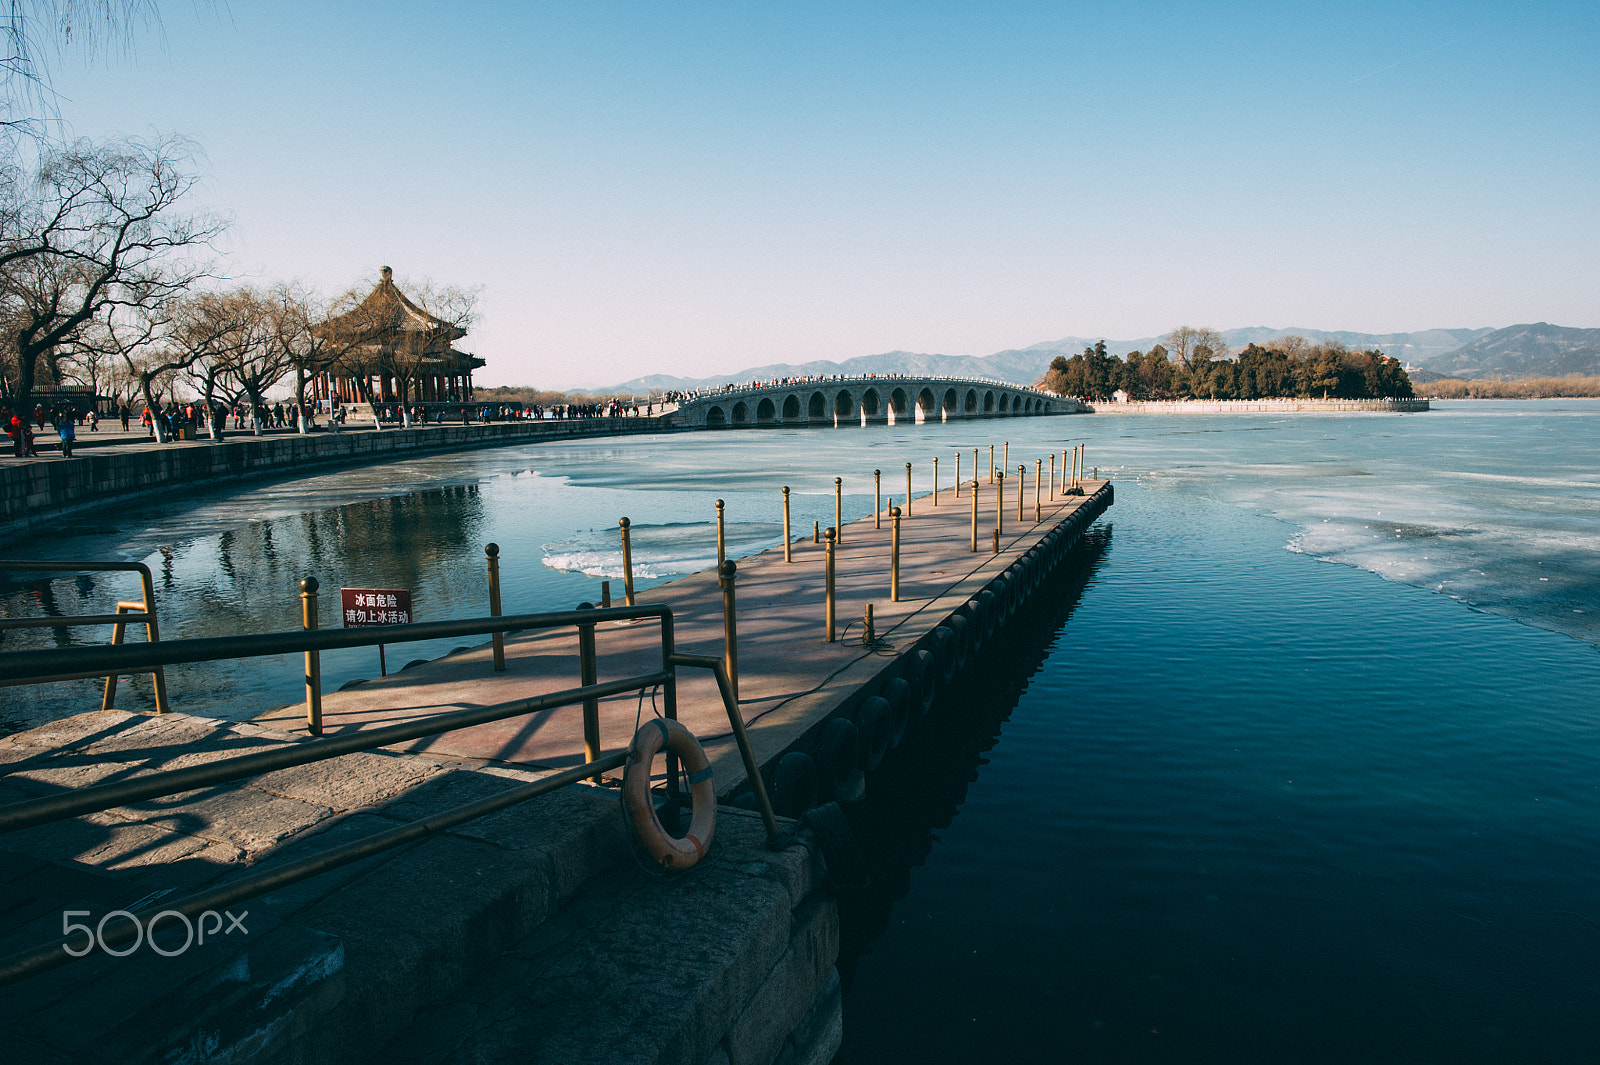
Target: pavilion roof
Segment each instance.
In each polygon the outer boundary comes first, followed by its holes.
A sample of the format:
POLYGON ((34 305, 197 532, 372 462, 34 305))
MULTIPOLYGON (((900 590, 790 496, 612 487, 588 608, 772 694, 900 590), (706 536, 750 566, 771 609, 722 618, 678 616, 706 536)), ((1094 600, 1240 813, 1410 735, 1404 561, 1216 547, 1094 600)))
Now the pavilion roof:
POLYGON ((316 327, 317 332, 327 335, 355 335, 375 340, 398 333, 430 333, 430 345, 447 344, 466 335, 466 331, 431 314, 408 299, 393 283, 391 269, 385 265, 381 271, 379 284, 358 306, 347 312, 329 319, 316 327))

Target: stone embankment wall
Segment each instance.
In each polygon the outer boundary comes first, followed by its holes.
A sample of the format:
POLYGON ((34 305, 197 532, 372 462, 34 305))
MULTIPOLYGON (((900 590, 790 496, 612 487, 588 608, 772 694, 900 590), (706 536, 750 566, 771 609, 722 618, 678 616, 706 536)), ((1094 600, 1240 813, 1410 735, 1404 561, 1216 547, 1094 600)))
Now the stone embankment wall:
POLYGON ((1429 401, 1425 399, 1314 399, 1277 398, 1250 400, 1211 400, 1135 401, 1120 403, 1097 403, 1091 409, 1096 413, 1183 413, 1308 412, 1366 411, 1375 412, 1416 412, 1429 410, 1429 401))
POLYGON ((465 450, 573 437, 658 432, 672 429, 662 419, 645 417, 507 422, 371 431, 272 436, 231 436, 220 443, 203 442, 85 449, 72 459, 18 463, 0 467, 0 544, 52 527, 63 516, 86 508, 138 499, 172 488, 185 489, 254 476, 281 475, 323 467, 370 464, 409 455, 465 450))

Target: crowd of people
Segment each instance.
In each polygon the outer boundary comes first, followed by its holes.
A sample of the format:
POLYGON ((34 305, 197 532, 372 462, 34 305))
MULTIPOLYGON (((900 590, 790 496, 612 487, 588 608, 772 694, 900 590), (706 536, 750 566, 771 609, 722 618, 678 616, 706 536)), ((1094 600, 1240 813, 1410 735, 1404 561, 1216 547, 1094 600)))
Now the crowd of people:
MULTIPOLYGON (((605 402, 561 404, 378 404, 373 407, 374 416, 383 426, 463 424, 526 420, 554 420, 651 416, 663 412, 671 398, 649 397, 643 403, 613 399, 605 402)), ((216 441, 224 438, 226 431, 298 429, 302 411, 294 400, 265 403, 215 403, 209 409, 201 399, 160 403, 153 409, 145 405, 137 419, 147 438, 171 441, 194 439, 203 433, 216 441)), ((67 404, 50 410, 37 403, 29 417, 13 412, 8 405, 0 404, 0 422, 7 427, 16 457, 36 457, 35 428, 41 433, 48 422, 60 442, 61 457, 70 457, 80 427, 97 433, 102 415, 97 409, 81 410, 67 404)), ((351 408, 336 401, 315 401, 306 405, 307 429, 340 430, 350 418, 351 408)), ((123 432, 129 432, 135 420, 133 405, 113 400, 107 415, 119 421, 123 432)))
POLYGON ((4 424, 11 440, 14 457, 37 457, 35 427, 42 433, 47 423, 59 439, 61 452, 64 457, 70 457, 80 427, 85 427, 92 432, 98 432, 100 416, 96 410, 81 410, 69 404, 63 404, 48 410, 41 404, 35 404, 30 416, 15 412, 6 404, 0 404, 0 423, 4 424))

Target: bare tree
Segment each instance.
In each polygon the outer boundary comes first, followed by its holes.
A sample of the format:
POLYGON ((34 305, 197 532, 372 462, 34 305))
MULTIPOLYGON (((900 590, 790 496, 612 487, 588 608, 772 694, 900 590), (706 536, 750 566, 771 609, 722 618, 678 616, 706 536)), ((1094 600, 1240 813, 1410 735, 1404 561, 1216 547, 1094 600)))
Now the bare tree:
POLYGON ((74 48, 91 55, 99 49, 127 45, 138 27, 158 23, 155 0, 6 0, 0 8, 0 110, 0 125, 10 131, 35 132, 55 116, 54 97, 50 85, 51 58, 74 48))
MULTIPOLYGON (((0 386, 16 407, 26 407, 40 374, 59 380, 59 362, 78 345, 93 322, 104 321, 115 352, 127 350, 115 334, 131 329, 119 312, 165 308, 209 271, 208 264, 194 258, 222 228, 219 220, 182 213, 178 207, 195 182, 182 165, 191 152, 186 142, 172 138, 154 143, 130 140, 97 145, 86 140, 46 153, 35 180, 9 188, 12 198, 0 215, 0 355, 0 386)), ((149 333, 137 346, 142 350, 155 342, 167 317, 164 311, 131 328, 132 336, 149 333)))
POLYGON ((1229 347, 1220 334, 1213 329, 1201 327, 1180 326, 1167 335, 1163 343, 1168 352, 1174 356, 1180 366, 1186 369, 1228 355, 1229 347))

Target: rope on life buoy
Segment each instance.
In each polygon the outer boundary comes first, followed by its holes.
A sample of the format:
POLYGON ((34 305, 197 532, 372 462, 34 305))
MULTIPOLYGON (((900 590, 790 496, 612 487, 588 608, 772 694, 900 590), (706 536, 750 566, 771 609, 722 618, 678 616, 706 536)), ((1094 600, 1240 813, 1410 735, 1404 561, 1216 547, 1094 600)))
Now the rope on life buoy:
POLYGON ((711 769, 705 752, 692 733, 677 721, 655 718, 642 725, 635 734, 625 767, 622 793, 625 812, 641 847, 663 870, 678 871, 690 868, 703 857, 710 845, 715 827, 716 801, 711 769), (654 758, 664 747, 678 757, 686 774, 692 800, 692 815, 688 833, 680 840, 669 835, 662 824, 651 800, 651 769, 654 758))

